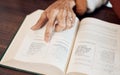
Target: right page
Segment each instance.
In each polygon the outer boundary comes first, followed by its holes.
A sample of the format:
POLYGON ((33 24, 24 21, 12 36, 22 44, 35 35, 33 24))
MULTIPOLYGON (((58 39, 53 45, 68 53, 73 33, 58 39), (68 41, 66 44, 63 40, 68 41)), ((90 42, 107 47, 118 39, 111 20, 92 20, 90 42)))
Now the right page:
POLYGON ((120 42, 120 26, 116 24, 109 23, 104 21, 93 18, 86 18, 81 21, 80 26, 75 43, 75 46, 74 46, 71 58, 67 72, 68 75, 120 75, 120 42))

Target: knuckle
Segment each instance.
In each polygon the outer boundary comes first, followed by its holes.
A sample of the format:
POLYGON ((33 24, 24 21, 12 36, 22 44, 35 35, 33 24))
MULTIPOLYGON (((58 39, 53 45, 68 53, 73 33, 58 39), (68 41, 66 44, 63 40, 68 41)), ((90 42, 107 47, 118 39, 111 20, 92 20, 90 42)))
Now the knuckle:
POLYGON ((68 11, 69 16, 71 13, 71 11, 68 11))
POLYGON ((57 14, 59 10, 57 9, 53 9, 48 12, 48 13, 53 14, 51 15, 56 14, 57 14))
POLYGON ((46 15, 48 13, 45 11, 40 15, 46 15))
POLYGON ((61 24, 60 23, 59 28, 64 29, 66 27, 65 24, 61 24))
POLYGON ((73 26, 69 24, 68 23, 67 28, 71 28, 73 26))
POLYGON ((68 24, 67 27, 69 29, 73 27, 73 25, 72 24, 68 24))
POLYGON ((51 11, 56 12, 59 10, 57 9, 56 8, 51 11))

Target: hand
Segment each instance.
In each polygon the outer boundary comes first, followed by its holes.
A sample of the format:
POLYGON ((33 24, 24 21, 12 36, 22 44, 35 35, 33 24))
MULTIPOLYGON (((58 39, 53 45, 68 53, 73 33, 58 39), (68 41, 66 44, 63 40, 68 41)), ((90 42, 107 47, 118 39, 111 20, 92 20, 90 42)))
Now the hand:
POLYGON ((68 29, 72 27, 75 20, 76 15, 75 14, 73 10, 73 8, 75 5, 75 1, 73 0, 58 0, 55 2, 46 9, 42 14, 40 18, 36 24, 30 29, 35 30, 37 30, 44 26, 44 25, 48 25, 46 26, 45 37, 46 38, 44 38, 47 43, 51 38, 53 30, 54 31, 58 31, 56 32, 62 31, 68 29))

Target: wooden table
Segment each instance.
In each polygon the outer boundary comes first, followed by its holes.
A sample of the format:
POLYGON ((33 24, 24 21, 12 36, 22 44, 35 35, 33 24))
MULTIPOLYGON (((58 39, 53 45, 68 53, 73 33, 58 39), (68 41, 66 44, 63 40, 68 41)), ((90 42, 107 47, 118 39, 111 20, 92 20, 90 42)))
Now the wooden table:
MULTIPOLYGON (((56 0, 1 0, 0 3, 0 57, 2 57, 4 53, 6 50, 6 49, 9 45, 15 34, 19 28, 24 19, 27 14, 29 14, 34 11, 38 9, 45 9, 56 0)), ((104 6, 102 8, 98 9, 93 13, 91 14, 87 14, 83 16, 79 16, 78 15, 79 19, 89 16, 94 17, 110 22, 120 24, 120 19, 117 18, 117 17, 111 8, 108 8, 104 6)), ((0 66, 0 75, 36 75, 36 74, 20 71, 13 69, 12 69, 5 67, 0 66)))

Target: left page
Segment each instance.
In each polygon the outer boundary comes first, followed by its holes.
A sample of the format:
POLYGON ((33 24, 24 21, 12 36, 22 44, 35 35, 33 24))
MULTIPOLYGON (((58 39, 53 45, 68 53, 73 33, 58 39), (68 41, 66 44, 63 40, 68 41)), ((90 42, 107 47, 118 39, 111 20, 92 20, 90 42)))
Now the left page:
MULTIPOLYGON (((1 62, 2 64, 7 65, 13 66, 19 68, 25 69, 36 72, 44 71, 40 73, 47 74, 48 74, 52 72, 47 67, 43 66, 44 64, 49 65, 56 67, 62 71, 63 72, 65 72, 68 60, 71 53, 71 48, 72 48, 78 26, 78 20, 76 17, 76 21, 74 25, 71 29, 61 32, 54 32, 51 40, 47 44, 44 40, 44 33, 46 28, 45 26, 41 29, 34 31, 33 32, 30 28, 36 23, 40 16, 40 14, 44 11, 38 10, 33 13, 27 16, 25 20, 22 25, 22 26, 16 35, 14 39, 4 56, 1 62), (33 69, 29 68, 34 65, 32 64, 42 64, 42 66, 34 66, 34 68, 33 69), (43 67, 45 68, 44 70, 42 69, 43 67), (47 73, 47 68, 49 70, 47 73), (18 65, 21 64, 20 66, 18 65), (27 65, 30 64, 32 65, 27 65), (38 67, 37 69, 35 68, 38 67), (45 72, 46 70, 46 73, 43 72, 45 72)), ((55 70, 54 68, 53 72, 55 70)), ((57 72, 56 74, 58 75, 57 72)))

